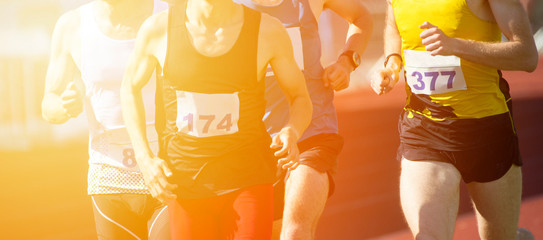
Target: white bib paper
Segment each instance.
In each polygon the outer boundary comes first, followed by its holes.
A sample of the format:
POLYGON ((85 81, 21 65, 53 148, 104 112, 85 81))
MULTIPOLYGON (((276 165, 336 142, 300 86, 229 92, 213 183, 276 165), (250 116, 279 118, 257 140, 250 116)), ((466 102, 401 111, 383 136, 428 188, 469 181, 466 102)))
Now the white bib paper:
MULTIPOLYGON (((128 169, 132 171, 138 171, 139 169, 136 162, 134 150, 127 132, 125 128, 121 128, 117 129, 111 129, 95 137, 93 141, 93 147, 91 155, 91 162, 96 163, 102 163, 122 168, 128 169)), ((147 125, 147 138, 149 141, 149 145, 152 151, 156 154, 158 150, 158 137, 154 127, 154 125, 147 125)))
POLYGON ((212 94, 197 93, 184 91, 176 91, 177 97, 177 114, 176 125, 179 131, 195 137, 207 137, 231 134, 238 132, 238 124, 240 103, 238 93, 212 94))
POLYGON ((412 92, 416 94, 423 94, 428 95, 437 94, 467 89, 466 83, 464 77, 461 67, 461 63, 460 58, 453 56, 432 56, 428 51, 421 51, 405 50, 404 53, 406 77, 407 83, 410 87, 412 92))

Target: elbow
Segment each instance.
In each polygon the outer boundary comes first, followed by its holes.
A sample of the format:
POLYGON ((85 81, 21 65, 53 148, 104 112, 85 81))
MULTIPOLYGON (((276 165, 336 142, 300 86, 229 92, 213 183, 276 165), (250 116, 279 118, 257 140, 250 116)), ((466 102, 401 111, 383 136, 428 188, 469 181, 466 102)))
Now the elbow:
POLYGON ((527 47, 522 50, 524 50, 522 55, 521 55, 520 59, 523 59, 520 61, 517 60, 517 62, 522 65, 520 67, 519 65, 521 71, 531 72, 535 71, 538 65, 539 57, 538 52, 534 44, 533 47, 527 47))
POLYGON ((537 52, 531 56, 528 58, 527 58, 525 67, 524 71, 528 72, 532 72, 535 71, 538 65, 539 57, 537 53, 537 52))
POLYGON ((356 26, 356 28, 358 28, 361 34, 363 34, 368 40, 371 36, 373 31, 374 25, 373 19, 372 18, 370 14, 369 13, 366 15, 361 16, 352 22, 352 24, 356 26))

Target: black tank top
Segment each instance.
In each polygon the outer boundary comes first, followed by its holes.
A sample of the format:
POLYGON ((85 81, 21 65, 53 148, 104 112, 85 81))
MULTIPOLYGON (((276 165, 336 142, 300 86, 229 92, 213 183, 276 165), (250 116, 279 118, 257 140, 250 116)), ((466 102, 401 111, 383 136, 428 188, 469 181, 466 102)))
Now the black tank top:
POLYGON ((160 156, 168 161, 174 172, 171 181, 178 184, 177 195, 181 198, 202 198, 216 196, 250 186, 272 182, 276 164, 269 146, 271 141, 262 121, 265 109, 264 90, 264 81, 257 80, 257 59, 258 37, 261 14, 244 6, 244 22, 238 38, 230 51, 218 57, 208 57, 197 52, 190 41, 188 32, 185 25, 185 8, 171 7, 169 17, 168 46, 162 80, 160 81, 161 99, 157 108, 165 120, 157 122, 160 135, 160 156))

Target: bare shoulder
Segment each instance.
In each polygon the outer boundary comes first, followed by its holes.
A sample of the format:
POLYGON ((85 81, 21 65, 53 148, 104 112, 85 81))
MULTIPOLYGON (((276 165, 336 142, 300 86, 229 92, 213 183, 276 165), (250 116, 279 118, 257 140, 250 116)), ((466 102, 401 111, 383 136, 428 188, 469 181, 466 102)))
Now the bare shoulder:
POLYGON ((65 13, 58 19, 55 25, 54 34, 57 38, 65 39, 74 37, 74 34, 78 33, 79 27, 81 23, 81 18, 80 9, 78 8, 79 9, 72 10, 65 13))
POLYGON ((282 48, 286 45, 289 46, 291 45, 290 39, 287 32, 285 28, 282 24, 278 19, 271 16, 263 13, 262 15, 260 29, 260 43, 266 44, 266 46, 274 51, 280 50, 282 48))
POLYGON ((151 38, 159 38, 163 36, 167 33, 168 21, 168 14, 169 10, 167 9, 155 14, 146 19, 140 28, 138 35, 138 38, 143 37, 147 39, 151 38))
POLYGON ((151 16, 143 23, 138 32, 136 40, 135 51, 137 58, 143 58, 150 57, 155 58, 162 67, 164 63, 167 47, 168 19, 169 14, 169 10, 165 10, 151 16))
POLYGON ((271 33, 273 34, 274 32, 281 31, 281 28, 284 28, 282 24, 278 19, 271 16, 265 13, 262 13, 260 30, 262 33, 266 33, 267 34, 271 33))

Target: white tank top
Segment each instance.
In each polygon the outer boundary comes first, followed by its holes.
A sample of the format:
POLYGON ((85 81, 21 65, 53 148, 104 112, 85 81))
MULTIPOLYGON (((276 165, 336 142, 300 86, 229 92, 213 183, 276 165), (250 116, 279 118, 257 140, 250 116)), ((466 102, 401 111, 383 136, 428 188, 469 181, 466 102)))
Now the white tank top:
MULTIPOLYGON (((144 194, 148 193, 141 174, 138 169, 129 137, 122 116, 120 93, 121 84, 128 60, 134 48, 135 39, 125 40, 118 40, 110 38, 100 31, 94 17, 93 7, 94 1, 80 7, 81 21, 80 27, 81 47, 80 71, 85 87, 85 109, 89 124, 89 161, 88 194, 97 194, 129 193, 144 194)), ((149 82, 142 90, 147 126, 147 136, 152 150, 156 153, 158 149, 158 138, 154 126, 155 101, 154 103, 156 81, 154 73, 149 82)), ((154 6, 154 13, 167 9, 167 3, 156 0, 154 6)))

